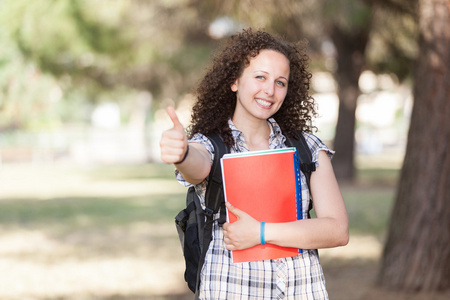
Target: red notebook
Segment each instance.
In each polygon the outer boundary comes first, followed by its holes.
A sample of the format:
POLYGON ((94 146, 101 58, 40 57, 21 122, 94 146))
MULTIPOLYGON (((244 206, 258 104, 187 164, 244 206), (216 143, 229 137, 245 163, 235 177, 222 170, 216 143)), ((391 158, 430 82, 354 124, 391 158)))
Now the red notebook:
MULTIPOLYGON (((291 222, 302 218, 301 185, 298 155, 295 148, 280 149, 263 151, 256 151, 228 154, 224 155, 221 161, 225 200, 247 213, 257 220, 269 223, 291 222)), ((269 244, 265 244, 242 250, 232 251, 233 263, 245 262, 280 258, 296 256, 302 253, 302 249, 281 247, 269 244)), ((232 223, 236 221, 236 217, 228 211, 227 216, 228 222, 232 223)))

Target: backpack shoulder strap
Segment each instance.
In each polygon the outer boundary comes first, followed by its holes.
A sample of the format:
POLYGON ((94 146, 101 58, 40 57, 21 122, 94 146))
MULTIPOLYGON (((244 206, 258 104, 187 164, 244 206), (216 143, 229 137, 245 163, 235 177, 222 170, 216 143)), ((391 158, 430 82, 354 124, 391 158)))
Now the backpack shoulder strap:
POLYGON ((210 173, 208 177, 208 184, 205 196, 205 203, 206 207, 204 211, 207 220, 203 229, 203 238, 200 256, 197 271, 197 277, 195 289, 195 299, 198 299, 198 291, 200 284, 200 273, 205 259, 206 253, 212 238, 212 233, 213 215, 220 210, 221 212, 219 221, 219 225, 223 224, 226 220, 226 213, 222 181, 222 176, 220 160, 224 154, 229 152, 229 148, 225 144, 220 135, 216 134, 211 134, 207 136, 213 145, 214 149, 214 158, 212 164, 210 173))
POLYGON ((300 169, 305 175, 308 187, 310 190, 310 183, 311 173, 316 170, 315 162, 312 162, 312 156, 311 151, 307 144, 307 143, 301 131, 297 133, 297 138, 286 137, 286 145, 292 147, 296 147, 298 151, 300 162, 300 169))
POLYGON ((223 156, 225 154, 229 152, 228 148, 225 144, 221 136, 215 133, 213 134, 207 135, 214 147, 214 159, 212 164, 210 173, 208 179, 208 186, 206 192, 205 198, 206 206, 205 213, 207 216, 212 218, 213 214, 218 212, 221 204, 224 200, 223 192, 222 177, 221 165, 220 160, 223 156))

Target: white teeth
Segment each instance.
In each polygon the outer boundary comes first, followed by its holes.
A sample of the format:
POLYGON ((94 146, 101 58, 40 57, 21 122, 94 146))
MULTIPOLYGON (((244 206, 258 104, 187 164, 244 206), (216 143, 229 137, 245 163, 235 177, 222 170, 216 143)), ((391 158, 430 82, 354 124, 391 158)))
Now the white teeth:
POLYGON ((270 102, 259 99, 256 99, 256 102, 261 105, 265 107, 270 107, 272 103, 270 102))

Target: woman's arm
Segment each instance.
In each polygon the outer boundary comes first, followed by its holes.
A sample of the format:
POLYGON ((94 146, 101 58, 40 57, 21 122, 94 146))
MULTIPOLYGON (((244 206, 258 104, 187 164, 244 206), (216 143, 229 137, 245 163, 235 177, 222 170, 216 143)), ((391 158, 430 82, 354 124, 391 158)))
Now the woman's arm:
MULTIPOLYGON (((349 239, 348 228, 348 218, 343 198, 336 180, 332 166, 329 158, 325 151, 320 151, 319 156, 319 167, 312 173, 311 180, 311 193, 314 200, 315 211, 318 218, 302 220, 286 223, 266 223, 265 228, 265 237, 266 243, 274 244, 285 247, 290 247, 306 249, 328 248, 347 245, 349 239)), ((260 223, 245 213, 233 207, 227 206, 234 214, 238 216, 238 221, 232 224, 224 224, 224 228, 225 242, 229 250, 238 250, 252 247, 260 243, 260 223)))
POLYGON ((161 153, 161 158, 164 163, 175 164, 175 166, 181 173, 186 181, 192 184, 197 184, 202 182, 209 174, 211 166, 210 156, 205 147, 197 143, 188 143, 187 137, 185 131, 176 114, 174 108, 171 107, 167 108, 167 112, 172 121, 174 126, 170 129, 163 132, 160 143, 161 153), (176 164, 182 160, 184 162, 176 164))

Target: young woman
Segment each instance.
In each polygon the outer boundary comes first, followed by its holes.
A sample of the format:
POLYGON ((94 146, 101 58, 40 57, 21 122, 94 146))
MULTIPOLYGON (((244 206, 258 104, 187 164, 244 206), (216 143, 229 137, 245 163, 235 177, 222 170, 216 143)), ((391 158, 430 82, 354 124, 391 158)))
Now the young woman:
MULTIPOLYGON (((163 133, 161 141, 161 158, 164 162, 175 164, 177 180, 186 186, 194 185, 199 196, 204 201, 207 180, 215 150, 206 135, 214 132, 220 134, 233 153, 257 150, 284 148, 286 136, 294 136, 301 131, 310 147, 317 170, 311 175, 311 191, 305 190, 302 198, 308 200, 311 192, 317 218, 307 220, 305 208, 303 220, 286 223, 269 223, 265 225, 265 242, 281 246, 308 249, 328 248, 346 245, 348 241, 348 217, 330 160, 334 152, 329 149, 312 133, 311 119, 315 116, 314 101, 309 95, 309 89, 311 74, 306 70, 308 58, 300 45, 289 43, 279 38, 262 31, 253 31, 249 29, 231 37, 227 45, 216 58, 197 89, 197 101, 193 108, 191 124, 187 136, 173 108, 166 109, 174 126, 163 133)), ((301 255, 281 259, 232 264, 230 251, 250 248, 260 243, 260 220, 255 220, 247 213, 227 204, 227 209, 239 218, 234 224, 225 223, 222 228, 214 224, 213 239, 209 247, 201 273, 199 299, 328 299, 323 273, 316 251, 305 249, 301 255)), ((305 178, 302 174, 302 185, 305 185, 305 178)), ((303 203, 307 209, 309 203, 303 203)))

